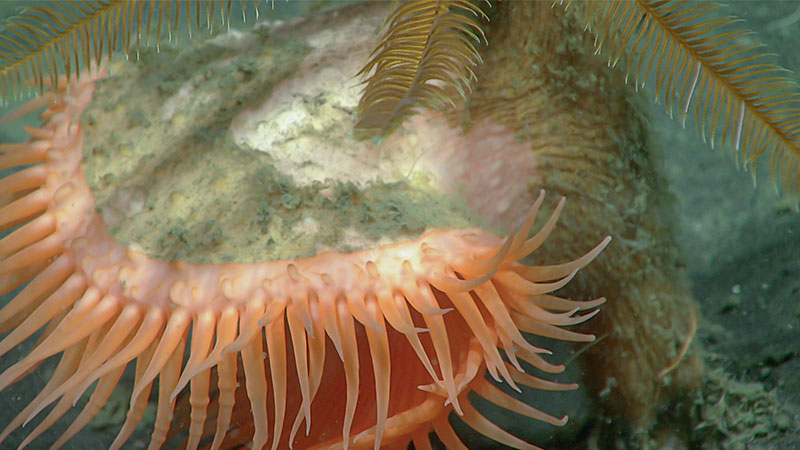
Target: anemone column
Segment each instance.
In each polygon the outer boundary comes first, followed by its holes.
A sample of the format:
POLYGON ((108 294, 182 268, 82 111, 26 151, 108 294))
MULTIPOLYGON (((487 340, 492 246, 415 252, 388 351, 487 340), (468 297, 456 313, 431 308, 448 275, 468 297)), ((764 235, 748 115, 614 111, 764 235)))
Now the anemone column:
POLYGON ((566 10, 546 2, 497 2, 488 36, 489 46, 481 52, 485 63, 477 71, 478 80, 465 110, 451 115, 451 122, 468 128, 487 119, 511 129, 519 142, 528 145, 538 170, 526 180, 532 193, 542 188, 570 197, 555 245, 545 247, 545 252, 554 259, 578 252, 582 242, 593 242, 607 233, 615 237, 612 245, 565 290, 572 295, 589 295, 602 292, 609 300, 599 320, 592 322, 591 327, 602 338, 581 356, 585 366, 584 380, 611 415, 619 415, 637 428, 648 428, 659 406, 669 405, 699 384, 703 366, 695 351, 685 351, 698 319, 695 301, 690 294, 671 234, 675 200, 670 195, 665 179, 659 174, 658 144, 649 142, 645 110, 632 86, 626 84, 624 70, 609 68, 605 59, 594 54, 593 37, 585 32, 575 4, 566 10))

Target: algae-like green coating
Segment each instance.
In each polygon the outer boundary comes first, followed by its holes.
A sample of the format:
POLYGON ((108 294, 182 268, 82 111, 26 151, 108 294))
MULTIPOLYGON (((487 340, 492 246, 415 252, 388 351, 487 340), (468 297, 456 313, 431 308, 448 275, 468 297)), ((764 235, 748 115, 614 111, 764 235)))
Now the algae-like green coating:
MULTIPOLYGON (((144 51, 140 62, 115 66, 111 76, 97 84, 96 101, 83 117, 87 132, 84 168, 95 195, 99 209, 114 238, 126 245, 158 258, 198 263, 251 262, 309 257, 326 250, 347 252, 416 237, 431 227, 468 227, 478 224, 462 200, 441 192, 428 177, 415 174, 402 178, 389 174, 384 182, 378 178, 365 183, 329 178, 299 184, 292 173, 282 172, 271 155, 235 144, 229 129, 237 114, 265 103, 289 80, 300 75, 303 59, 312 50, 304 39, 274 35, 262 27, 238 41, 194 42, 179 50, 144 51)), ((323 99, 313 99, 307 135, 325 143, 325 127, 315 124, 327 110, 350 118, 323 99)), ((337 151, 323 147, 318 151, 337 151)))

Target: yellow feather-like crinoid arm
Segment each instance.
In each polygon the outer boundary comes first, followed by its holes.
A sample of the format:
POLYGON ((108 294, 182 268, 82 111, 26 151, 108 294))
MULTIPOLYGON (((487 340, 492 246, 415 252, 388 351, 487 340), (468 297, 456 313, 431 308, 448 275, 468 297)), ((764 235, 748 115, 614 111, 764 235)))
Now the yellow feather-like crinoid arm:
MULTIPOLYGON (((0 31, 0 102, 24 96, 31 91, 41 94, 51 84, 57 91, 60 75, 67 75, 67 84, 71 76, 79 76, 83 69, 89 69, 93 63, 98 64, 105 55, 110 59, 114 52, 121 51, 128 57, 131 52, 138 54, 140 47, 153 44, 158 45, 165 33, 170 41, 176 36, 185 19, 190 38, 193 28, 213 30, 217 14, 222 24, 230 25, 231 1, 143 0, 85 0, 81 2, 56 1, 21 7, 20 13, 8 19, 0 31)), ((258 18, 258 0, 252 2, 258 18)), ((242 1, 243 14, 247 9, 242 1)))
POLYGON ((650 84, 658 102, 663 102, 670 116, 676 112, 685 125, 686 116, 693 113, 700 135, 714 147, 716 143, 733 150, 744 168, 750 170, 755 180, 755 166, 760 155, 769 154, 770 170, 786 192, 796 197, 800 188, 800 89, 795 81, 786 77, 787 70, 767 61, 769 55, 759 50, 764 46, 753 42, 752 32, 733 26, 740 19, 714 12, 722 7, 717 3, 680 0, 656 0, 614 1, 584 1, 587 27, 596 34, 595 46, 608 57, 610 66, 621 62, 638 87, 650 84))
POLYGON ((359 118, 354 128, 355 139, 385 138, 420 108, 435 109, 454 103, 459 96, 464 97, 470 88, 470 83, 476 78, 472 68, 482 61, 475 45, 486 40, 480 22, 488 19, 480 8, 481 0, 426 0, 422 1, 395 1, 385 21, 383 37, 373 52, 371 58, 358 75, 365 77, 365 87, 357 109, 359 118))

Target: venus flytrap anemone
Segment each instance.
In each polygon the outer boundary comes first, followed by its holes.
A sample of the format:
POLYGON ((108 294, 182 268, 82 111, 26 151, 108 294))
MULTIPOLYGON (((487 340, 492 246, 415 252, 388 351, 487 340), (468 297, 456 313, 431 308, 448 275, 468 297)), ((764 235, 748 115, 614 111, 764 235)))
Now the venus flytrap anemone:
POLYGON ((351 252, 325 251, 309 257, 252 263, 204 264, 161 260, 121 244, 108 232, 82 167, 85 132, 80 116, 91 102, 98 73, 84 73, 80 80, 61 80, 60 90, 29 103, 18 111, 27 113, 48 102, 41 127, 27 128, 32 138, 23 144, 0 144, 0 168, 25 167, 0 180, 0 227, 12 231, 0 241, 0 293, 23 287, 0 312, 0 323, 7 334, 0 343, 2 354, 44 329, 34 349, 0 375, 0 391, 23 378, 47 358, 61 356, 48 383, 1 432, 1 441, 55 404, 19 445, 23 448, 54 424, 94 385, 85 407, 53 446, 61 447, 103 408, 130 362, 136 366, 129 411, 111 448, 121 448, 141 419, 157 378, 158 401, 150 446, 157 449, 168 439, 177 395, 188 389, 190 409, 187 448, 196 448, 205 436, 213 436, 212 449, 249 441, 254 448, 373 447, 389 446, 429 448, 428 433, 434 432, 448 448, 464 447, 447 420, 453 410, 472 428, 504 444, 520 448, 535 448, 487 420, 466 397, 471 392, 523 416, 557 425, 566 423, 501 392, 484 374, 519 391, 524 387, 549 390, 575 389, 578 385, 549 382, 523 372, 523 361, 544 372, 557 373, 564 369, 541 358, 550 351, 530 345, 522 331, 568 341, 592 342, 594 336, 563 329, 590 319, 605 300, 573 301, 552 295, 601 252, 611 239, 607 238, 583 256, 565 264, 533 266, 520 262, 538 249, 552 232, 564 203, 563 199, 537 233, 529 237, 544 196, 543 190, 520 224, 505 240, 479 228, 432 228, 417 237, 351 252), (216 389, 216 421, 209 419, 210 390, 216 389), (243 408, 248 411, 249 424, 236 419, 243 408), (250 425, 253 434, 241 434, 250 425))

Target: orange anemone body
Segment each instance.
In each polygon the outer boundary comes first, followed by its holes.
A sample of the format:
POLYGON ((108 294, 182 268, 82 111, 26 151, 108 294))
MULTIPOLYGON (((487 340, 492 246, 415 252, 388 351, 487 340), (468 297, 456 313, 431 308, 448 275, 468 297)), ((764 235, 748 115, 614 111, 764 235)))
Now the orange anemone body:
POLYGON ((564 370, 540 357, 550 352, 527 343, 521 331, 570 341, 591 341, 595 337, 562 329, 589 319, 604 299, 581 302, 551 296, 606 246, 608 238, 581 258, 555 266, 530 266, 519 262, 543 243, 555 225, 563 201, 538 232, 528 237, 544 194, 540 195, 518 229, 504 240, 478 228, 430 230, 417 238, 350 253, 324 252, 308 258, 248 264, 199 264, 163 261, 128 248, 114 240, 105 227, 81 168, 83 136, 80 114, 91 101, 96 76, 85 75, 65 90, 31 101, 28 110, 49 101, 42 127, 28 129, 32 139, 22 144, 0 144, 0 169, 31 165, 0 180, 0 229, 13 230, 0 240, 0 295, 22 288, 0 312, 1 355, 43 329, 34 350, 0 374, 0 390, 8 388, 54 354, 61 358, 48 383, 0 434, 0 442, 51 405, 55 404, 22 443, 26 445, 55 423, 88 390, 90 401, 54 446, 59 447, 84 427, 107 401, 129 363, 135 363, 135 378, 127 417, 111 447, 120 448, 141 419, 153 389, 157 390, 157 410, 150 446, 157 449, 168 438, 177 395, 189 391, 188 449, 211 442, 211 448, 228 448, 236 443, 251 442, 254 448, 374 447, 388 446, 430 448, 429 433, 434 432, 448 448, 464 448, 448 421, 452 411, 475 430, 517 449, 533 447, 490 422, 470 404, 469 392, 522 415, 557 425, 565 423, 509 396, 483 376, 520 388, 563 390, 577 387, 546 381, 524 373, 521 360, 549 374, 564 370), (250 422, 233 421, 246 406, 250 422))

